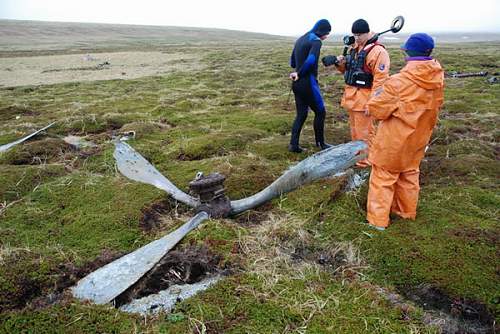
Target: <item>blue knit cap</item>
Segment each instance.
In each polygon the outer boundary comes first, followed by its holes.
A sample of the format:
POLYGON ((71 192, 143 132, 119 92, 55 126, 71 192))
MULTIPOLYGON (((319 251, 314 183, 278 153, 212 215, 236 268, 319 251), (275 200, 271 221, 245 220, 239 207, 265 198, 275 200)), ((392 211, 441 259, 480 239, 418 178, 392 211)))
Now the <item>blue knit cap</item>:
POLYGON ((402 47, 403 50, 408 51, 412 51, 420 53, 427 53, 431 51, 434 47, 434 41, 432 37, 425 33, 417 33, 411 35, 402 47))
POLYGON ((322 19, 318 21, 317 21, 313 28, 312 28, 311 32, 315 33, 318 37, 325 36, 323 35, 328 35, 331 31, 331 26, 328 20, 326 19, 322 19))

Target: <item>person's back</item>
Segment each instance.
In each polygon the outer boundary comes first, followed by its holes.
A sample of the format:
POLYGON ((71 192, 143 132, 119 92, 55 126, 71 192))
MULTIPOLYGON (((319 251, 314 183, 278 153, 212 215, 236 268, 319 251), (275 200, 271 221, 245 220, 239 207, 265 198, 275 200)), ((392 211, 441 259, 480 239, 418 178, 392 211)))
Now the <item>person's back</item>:
POLYGON ((370 148, 369 161, 391 171, 403 171, 411 169, 417 169, 424 154, 425 147, 428 143, 437 120, 438 113, 443 101, 444 73, 442 68, 438 61, 427 57, 410 57, 405 67, 397 74, 391 77, 384 85, 381 93, 368 102, 368 107, 371 115, 377 119, 384 120, 379 126, 375 137, 370 148), (392 110, 396 110, 391 115, 387 114, 392 110))
POLYGON ((291 63, 296 66, 291 66, 298 69, 299 78, 303 78, 305 74, 306 75, 311 75, 317 78, 318 74, 318 59, 316 58, 309 57, 310 54, 314 55, 319 54, 320 50, 322 44, 320 39, 315 33, 311 32, 307 32, 297 40, 294 47, 294 51, 292 55, 291 63))

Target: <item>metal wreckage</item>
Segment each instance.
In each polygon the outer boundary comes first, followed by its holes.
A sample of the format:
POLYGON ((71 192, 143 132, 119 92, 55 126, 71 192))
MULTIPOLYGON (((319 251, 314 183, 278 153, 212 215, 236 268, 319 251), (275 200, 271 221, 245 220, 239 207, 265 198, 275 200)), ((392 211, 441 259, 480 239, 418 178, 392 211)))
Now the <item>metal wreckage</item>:
POLYGON ((189 186, 191 194, 187 194, 178 188, 164 176, 152 165, 129 145, 121 140, 116 140, 114 154, 118 170, 125 176, 133 180, 152 185, 165 191, 176 200, 193 208, 196 214, 186 223, 171 233, 140 248, 102 267, 80 280, 71 290, 75 297, 84 300, 89 300, 97 304, 103 304, 111 302, 138 281, 154 267, 182 238, 208 218, 222 218, 231 217, 258 206, 272 199, 313 181, 343 172, 365 156, 359 153, 367 148, 365 142, 357 141, 339 145, 319 152, 305 159, 287 170, 277 179, 263 190, 249 197, 237 200, 229 200, 224 192, 224 184, 225 177, 217 172, 206 176, 199 172, 189 186))
MULTIPOLYGON (((105 304, 113 301, 147 274, 180 240, 204 221, 210 218, 225 218, 235 216, 247 210, 260 206, 266 202, 316 180, 340 174, 360 160, 366 157, 366 153, 360 153, 367 149, 366 143, 362 141, 348 142, 316 153, 294 165, 266 188, 249 197, 237 200, 230 200, 224 193, 225 176, 217 172, 206 176, 199 171, 194 180, 189 183, 190 195, 179 189, 143 157, 124 141, 129 138, 126 136, 114 141, 115 145, 114 156, 118 170, 129 179, 152 185, 163 190, 174 199, 194 209, 195 214, 190 220, 174 231, 104 266, 81 279, 71 290, 74 297, 98 304, 105 304)), ((216 282, 213 277, 193 285, 180 292, 186 298, 216 282)), ((37 135, 55 124, 55 122, 14 142, 0 146, 0 154, 37 135)), ((178 294, 165 303, 173 305, 179 299, 185 299, 178 294)), ((141 313, 141 306, 130 311, 126 306, 122 310, 141 313)), ((161 298, 166 301, 165 293, 161 298)))

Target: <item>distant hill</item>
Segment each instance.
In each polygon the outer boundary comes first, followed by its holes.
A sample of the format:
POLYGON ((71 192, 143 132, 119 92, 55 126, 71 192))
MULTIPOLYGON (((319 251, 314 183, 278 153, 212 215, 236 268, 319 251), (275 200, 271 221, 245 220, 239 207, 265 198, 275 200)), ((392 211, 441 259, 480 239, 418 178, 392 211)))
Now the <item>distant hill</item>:
MULTIPOLYGON (((435 39, 437 43, 457 43, 480 42, 500 42, 500 33, 480 32, 426 32, 429 34, 435 39)), ((398 33, 396 34, 388 33, 381 36, 380 39, 381 43, 390 44, 397 43, 401 44, 409 37, 410 33, 398 33)), ((342 39, 343 35, 338 35, 336 34, 329 37, 328 41, 336 43, 340 43, 342 39)))
MULTIPOLYGON (((13 20, 0 19, 0 57, 6 57, 18 55, 33 55, 136 50, 156 50, 171 46, 232 45, 254 43, 274 43, 278 42, 293 43, 296 37, 289 37, 258 33, 221 29, 186 27, 133 25, 115 24, 54 22, 13 20)), ((500 33, 467 33, 431 33, 438 43, 490 42, 495 41, 500 41, 500 33)), ((389 34, 382 35, 381 41, 386 44, 400 44, 407 38, 408 34, 389 34)), ((342 39, 342 35, 331 35, 325 43, 339 45, 342 39)))
POLYGON ((266 34, 220 29, 184 27, 128 25, 116 24, 82 23, 10 20, 0 19, 0 49, 2 53, 20 51, 47 51, 68 50, 79 51, 105 49, 152 48, 173 45, 211 44, 216 43, 220 44, 257 42, 281 40, 285 41, 291 39, 287 37, 266 34))

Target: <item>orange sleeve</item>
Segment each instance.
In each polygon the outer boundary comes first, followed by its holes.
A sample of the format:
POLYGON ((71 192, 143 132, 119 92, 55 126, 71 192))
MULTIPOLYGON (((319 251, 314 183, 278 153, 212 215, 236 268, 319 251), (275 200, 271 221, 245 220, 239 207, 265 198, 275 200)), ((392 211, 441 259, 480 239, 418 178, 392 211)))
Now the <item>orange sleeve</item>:
POLYGON ((389 78, 390 60, 388 53, 383 46, 375 46, 373 50, 368 54, 367 59, 367 66, 371 69, 373 76, 372 94, 380 87, 384 84, 385 81, 389 78))
POLYGON ((368 113, 374 118, 378 120, 384 120, 390 117, 395 111, 399 109, 400 98, 399 97, 399 88, 400 84, 398 79, 392 78, 385 82, 382 87, 380 87, 374 90, 372 98, 368 101, 367 106, 368 113))
POLYGON ((341 74, 345 73, 346 67, 344 62, 343 64, 337 65, 335 65, 336 69, 341 73, 343 73, 341 74))

